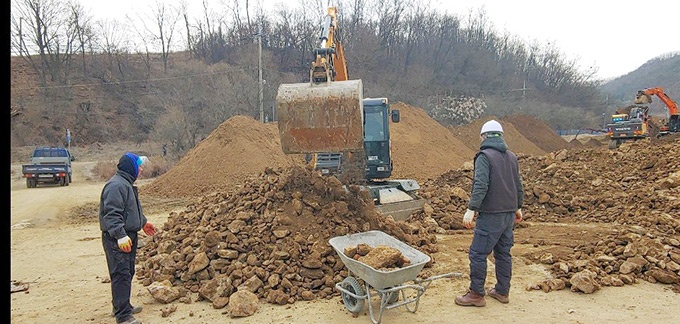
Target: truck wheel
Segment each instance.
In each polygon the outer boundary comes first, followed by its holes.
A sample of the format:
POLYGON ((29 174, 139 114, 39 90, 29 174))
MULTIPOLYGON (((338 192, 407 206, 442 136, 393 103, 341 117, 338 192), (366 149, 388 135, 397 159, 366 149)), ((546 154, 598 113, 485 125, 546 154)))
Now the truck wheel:
POLYGON ((61 179, 60 177, 59 184, 61 186, 65 186, 67 181, 66 178, 67 177, 62 177, 61 179))
POLYGON ((70 182, 71 182, 70 180, 70 176, 67 175, 65 178, 65 184, 63 185, 68 186, 69 186, 70 182))
POLYGON ((619 145, 618 140, 613 139, 609 141, 609 143, 608 148, 611 149, 616 149, 619 145))
POLYGON ((26 180, 26 184, 27 188, 33 188, 37 185, 36 184, 34 179, 27 178, 26 180))
POLYGON ((68 176, 68 183, 71 183, 72 181, 72 176, 70 173, 68 176))

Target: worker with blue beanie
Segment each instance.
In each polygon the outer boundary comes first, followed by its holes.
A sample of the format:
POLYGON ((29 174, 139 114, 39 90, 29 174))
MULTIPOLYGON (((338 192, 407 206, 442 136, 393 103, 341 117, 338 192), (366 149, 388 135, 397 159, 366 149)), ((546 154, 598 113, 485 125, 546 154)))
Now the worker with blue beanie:
POLYGON ((99 218, 102 240, 111 282, 113 313, 118 323, 132 324, 141 322, 133 317, 133 314, 141 312, 141 306, 133 307, 130 302, 132 281, 135 271, 135 263, 138 240, 137 232, 143 230, 145 234, 151 236, 156 234, 156 228, 148 221, 143 213, 138 194, 138 188, 133 185, 143 170, 143 165, 149 160, 145 156, 141 156, 128 152, 121 156, 117 165, 117 171, 105 184, 100 197, 99 218))

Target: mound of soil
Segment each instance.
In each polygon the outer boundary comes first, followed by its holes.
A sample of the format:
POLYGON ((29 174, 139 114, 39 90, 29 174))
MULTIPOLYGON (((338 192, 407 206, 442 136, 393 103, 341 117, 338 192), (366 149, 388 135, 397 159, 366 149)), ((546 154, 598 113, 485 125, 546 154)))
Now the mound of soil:
POLYGON ((281 149, 277 125, 273 123, 264 124, 248 116, 234 116, 223 123, 182 158, 174 167, 151 183, 140 188, 141 193, 162 197, 198 197, 214 192, 233 192, 248 178, 256 176, 268 167, 275 168, 288 167, 305 162, 302 156, 294 155, 287 156, 281 149))
MULTIPOLYGON (((472 150, 476 152, 479 148, 479 144, 481 143, 480 134, 481 127, 488 121, 494 119, 500 122, 503 127, 504 133, 504 138, 510 150, 516 153, 521 153, 531 155, 542 155, 546 153, 545 151, 522 135, 515 125, 510 122, 504 120, 500 120, 494 116, 488 116, 474 121, 468 124, 455 127, 450 127, 449 129, 454 135, 457 138, 467 145, 472 150)), ((524 127, 520 123, 519 127, 524 127)), ((548 127, 546 124, 544 127, 548 127)))
POLYGON ((392 151, 394 162, 393 178, 413 178, 421 182, 431 178, 435 178, 449 170, 459 168, 466 161, 470 161, 474 156, 475 151, 471 149, 462 141, 426 113, 423 109, 399 102, 392 104, 392 108, 400 111, 401 118, 400 122, 391 124, 392 151))
POLYGON ((544 122, 532 116, 521 114, 504 116, 501 120, 513 124, 519 132, 524 137, 546 152, 552 152, 573 147, 553 130, 544 122))
MULTIPOLYGON (((324 176, 308 167, 295 166, 284 170, 267 169, 256 178, 246 182, 243 188, 234 194, 220 193, 205 196, 179 213, 171 213, 160 235, 148 237, 138 259, 140 263, 137 273, 145 286, 155 283, 168 282, 176 288, 173 300, 183 294, 179 290, 198 292, 202 298, 210 300, 217 309, 226 306, 224 298, 239 290, 246 289, 273 304, 290 304, 296 301, 338 296, 335 284, 348 275, 346 268, 328 242, 332 237, 372 230, 380 230, 426 253, 436 253, 436 236, 428 231, 422 221, 396 222, 390 217, 383 217, 378 214, 368 193, 355 185, 345 189, 336 177, 324 176)), ((169 287, 164 299, 174 292, 169 287)))

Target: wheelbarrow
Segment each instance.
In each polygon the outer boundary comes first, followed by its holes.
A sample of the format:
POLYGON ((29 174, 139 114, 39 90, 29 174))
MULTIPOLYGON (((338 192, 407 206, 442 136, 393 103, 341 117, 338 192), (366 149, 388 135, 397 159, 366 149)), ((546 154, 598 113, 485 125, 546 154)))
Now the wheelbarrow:
POLYGON ((401 241, 381 231, 374 230, 365 232, 345 235, 331 238, 329 242, 336 252, 348 270, 348 277, 334 286, 340 291, 344 306, 353 314, 359 314, 363 309, 365 304, 368 304, 369 313, 372 323, 377 324, 381 322, 383 311, 403 306, 411 313, 415 313, 418 308, 420 299, 433 280, 452 277, 461 277, 461 273, 453 272, 434 276, 423 279, 417 277, 419 273, 430 260, 429 256, 401 241), (344 255, 345 248, 356 246, 363 243, 373 247, 382 245, 398 249, 403 255, 411 261, 410 265, 399 268, 383 270, 376 269, 364 263, 344 255), (371 302, 373 297, 379 297, 380 301, 376 316, 371 302), (401 294, 401 301, 398 300, 401 294), (359 281, 363 281, 363 285, 359 281), (407 291, 411 293, 407 295, 407 291))

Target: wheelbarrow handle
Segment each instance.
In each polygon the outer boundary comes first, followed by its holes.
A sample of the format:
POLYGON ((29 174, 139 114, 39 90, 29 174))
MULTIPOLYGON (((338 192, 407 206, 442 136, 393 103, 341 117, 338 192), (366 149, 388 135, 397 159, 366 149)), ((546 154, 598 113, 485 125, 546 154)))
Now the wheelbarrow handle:
POLYGON ((462 277, 463 275, 462 273, 458 272, 451 272, 449 273, 448 273, 437 275, 422 279, 418 278, 417 278, 413 281, 417 284, 427 283, 432 281, 434 280, 446 278, 455 277, 462 277))

